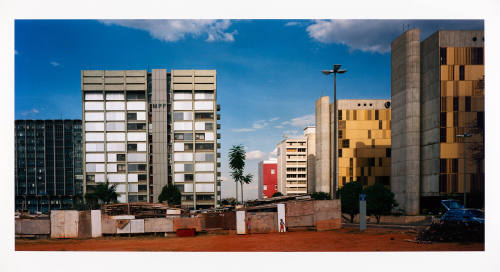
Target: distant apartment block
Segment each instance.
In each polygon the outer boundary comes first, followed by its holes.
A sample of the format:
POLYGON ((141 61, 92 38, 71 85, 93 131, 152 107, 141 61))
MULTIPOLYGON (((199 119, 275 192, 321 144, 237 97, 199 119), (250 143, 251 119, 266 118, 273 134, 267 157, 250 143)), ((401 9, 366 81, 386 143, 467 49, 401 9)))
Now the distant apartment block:
POLYGON ((319 98, 316 102, 316 171, 315 186, 316 192, 332 193, 349 182, 358 181, 364 186, 368 186, 378 182, 390 187, 391 163, 391 101, 379 99, 353 99, 337 100, 338 118, 338 140, 337 148, 338 164, 337 168, 338 178, 337 188, 330 188, 334 183, 335 161, 332 141, 334 140, 334 121, 333 103, 329 104, 330 98, 327 96, 319 98))
POLYGON ((277 167, 278 175, 277 179, 278 191, 285 195, 307 194, 307 137, 301 137, 297 138, 285 139, 277 146, 277 167))
POLYGON ((15 120, 15 210, 47 213, 52 209, 70 209, 81 203, 83 190, 82 185, 82 129, 81 120, 15 120))
POLYGON ((153 69, 150 73, 145 70, 102 71, 82 71, 82 80, 83 116, 85 147, 84 189, 91 192, 97 184, 107 181, 118 184, 119 202, 132 202, 143 201, 156 202, 163 187, 170 183, 175 184, 182 193, 182 205, 191 208, 216 207, 220 186, 217 179, 219 175, 218 166, 217 139, 221 137, 217 133, 220 107, 216 103, 216 73, 212 70, 173 70, 169 73, 166 69, 153 69))
POLYGON ((258 162, 258 199, 268 198, 272 197, 273 194, 277 192, 277 159, 273 158, 273 159, 266 160, 258 162))
POLYGON ((408 214, 417 214, 438 206, 440 199, 461 196, 464 192, 463 187, 465 181, 469 204, 478 207, 484 207, 484 31, 438 31, 421 42, 419 29, 413 29, 406 32, 392 42, 391 49, 391 92, 393 104, 392 119, 392 172, 391 187, 401 208, 408 214), (463 134, 471 134, 471 137, 463 138, 463 134), (464 169, 464 158, 467 163, 464 169))

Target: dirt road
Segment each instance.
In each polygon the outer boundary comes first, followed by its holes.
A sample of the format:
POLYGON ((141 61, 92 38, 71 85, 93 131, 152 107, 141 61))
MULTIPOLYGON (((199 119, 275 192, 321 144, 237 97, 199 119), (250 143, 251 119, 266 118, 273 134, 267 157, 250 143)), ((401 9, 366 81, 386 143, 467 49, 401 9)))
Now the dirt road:
POLYGON ((484 250, 484 244, 480 243, 463 244, 455 243, 443 243, 419 244, 405 241, 405 239, 415 239, 415 234, 399 230, 368 229, 363 233, 351 228, 345 228, 340 230, 320 232, 310 231, 295 232, 243 235, 201 235, 194 237, 154 237, 150 236, 130 237, 107 237, 95 239, 78 240, 74 239, 64 240, 56 240, 42 239, 38 240, 16 239, 15 249, 19 251, 480 251, 484 250))

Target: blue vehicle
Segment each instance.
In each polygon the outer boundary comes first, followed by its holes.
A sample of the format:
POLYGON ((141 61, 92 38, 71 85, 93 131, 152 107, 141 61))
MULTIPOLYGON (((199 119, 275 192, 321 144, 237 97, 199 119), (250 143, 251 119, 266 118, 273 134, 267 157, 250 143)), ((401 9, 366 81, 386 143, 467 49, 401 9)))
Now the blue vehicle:
POLYGON ((442 215, 441 219, 441 223, 475 223, 484 224, 485 220, 483 211, 476 209, 450 209, 442 215))
POLYGON ((441 203, 443 207, 444 207, 446 211, 448 211, 452 209, 463 209, 464 207, 461 202, 458 201, 453 199, 449 199, 447 200, 442 200, 441 203))

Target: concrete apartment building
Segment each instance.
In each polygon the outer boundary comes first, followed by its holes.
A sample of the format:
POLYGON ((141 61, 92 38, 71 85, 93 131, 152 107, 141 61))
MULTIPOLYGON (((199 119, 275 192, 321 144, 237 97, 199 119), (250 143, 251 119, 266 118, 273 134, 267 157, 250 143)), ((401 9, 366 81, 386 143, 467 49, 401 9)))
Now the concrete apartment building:
POLYGON ((15 210, 47 213, 52 209, 67 209, 74 208, 74 205, 81 203, 83 190, 82 175, 82 126, 81 120, 15 120, 15 210))
POLYGON ((273 194, 277 192, 277 158, 270 158, 272 159, 260 161, 258 164, 258 199, 268 198, 272 197, 273 194))
POLYGON ((393 103, 392 120, 392 170, 391 187, 401 208, 411 215, 420 213, 439 206, 439 199, 463 195, 464 175, 465 172, 466 190, 471 205, 481 207, 484 202, 484 31, 438 31, 421 42, 419 29, 413 29, 406 32, 392 42, 391 49, 391 94, 393 103), (472 134, 467 138, 459 137, 465 134, 472 134), (464 158, 467 163, 464 170, 464 158))
POLYGON ((216 72, 209 70, 173 70, 169 73, 164 69, 154 69, 150 72, 142 70, 104 71, 82 71, 82 105, 85 148, 84 191, 91 191, 98 183, 107 181, 117 184, 118 202, 134 202, 141 201, 158 202, 158 196, 165 185, 172 183, 178 187, 182 194, 182 205, 191 208, 200 208, 217 206, 217 161, 217 128, 216 122, 219 118, 216 102, 216 72))
MULTIPOLYGON (((297 138, 285 139, 277 145, 277 169, 278 173, 277 182, 278 191, 285 195, 307 194, 308 192, 307 185, 308 187, 308 153, 307 149, 308 143, 307 136, 297 138)), ((314 133, 313 130, 306 128, 307 133, 314 133)))
POLYGON ((391 150, 391 101, 382 99, 358 100, 337 100, 338 118, 338 172, 338 181, 337 188, 331 188, 334 183, 335 161, 332 141, 334 140, 334 106, 329 97, 325 96, 316 100, 316 164, 315 191, 320 192, 333 193, 348 182, 356 181, 361 182, 363 186, 368 186, 377 182, 389 186, 390 182, 391 150))

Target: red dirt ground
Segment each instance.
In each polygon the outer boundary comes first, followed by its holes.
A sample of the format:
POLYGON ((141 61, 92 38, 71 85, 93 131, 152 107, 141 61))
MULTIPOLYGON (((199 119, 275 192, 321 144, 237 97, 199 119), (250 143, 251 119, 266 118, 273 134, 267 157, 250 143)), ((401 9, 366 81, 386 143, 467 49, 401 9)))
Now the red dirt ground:
POLYGON ((238 252, 259 251, 396 251, 484 251, 484 243, 461 244, 457 243, 443 243, 421 244, 405 241, 405 239, 415 239, 415 234, 399 230, 377 229, 369 229, 362 233, 354 229, 344 228, 340 230, 320 232, 311 231, 242 235, 201 235, 194 237, 158 237, 148 236, 126 237, 107 237, 95 239, 78 240, 74 239, 56 240, 42 239, 38 240, 16 239, 14 248, 18 251, 217 251, 234 251, 238 252))

